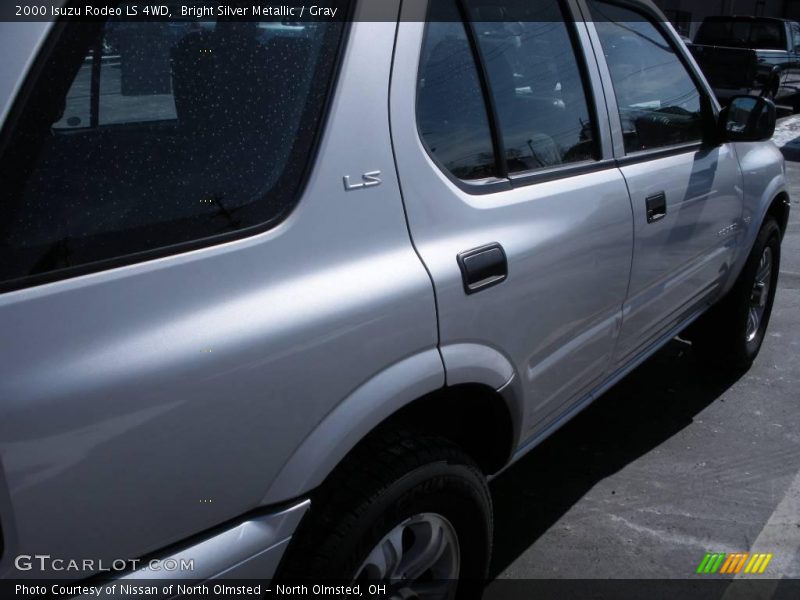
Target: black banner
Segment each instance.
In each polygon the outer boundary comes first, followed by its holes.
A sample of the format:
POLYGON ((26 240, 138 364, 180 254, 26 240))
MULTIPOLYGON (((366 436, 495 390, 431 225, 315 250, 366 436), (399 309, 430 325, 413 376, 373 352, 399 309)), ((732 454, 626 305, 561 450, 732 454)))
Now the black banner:
MULTIPOLYGON (((274 22, 298 24, 306 22, 347 21, 397 22, 400 3, 396 0, 363 0, 357 3, 346 0, 104 0, 4 0, 0 6, 0 22, 15 23, 49 21, 85 22, 113 20, 130 21, 156 21, 180 24, 189 21, 211 21, 219 19, 274 22)), ((559 0, 538 0, 538 4, 525 5, 521 0, 516 0, 514 21, 546 22, 561 19, 559 0)), ((465 9, 474 19, 482 21, 504 21, 508 19, 508 11, 490 6, 482 6, 475 0, 463 0, 465 9)), ((402 21, 425 21, 426 2, 416 1, 411 10, 405 11, 402 21)), ((432 17, 436 20, 447 19, 441 15, 432 17)), ((656 12, 649 17, 662 18, 656 12)), ((603 15, 593 15, 596 20, 603 15)))
MULTIPOLYGON (((107 581, 30 580, 0 580, 0 597, 21 599, 92 598, 118 599, 135 598, 149 600, 173 598, 212 599, 257 599, 288 598, 303 600, 326 598, 343 600, 361 598, 367 600, 412 597, 399 585, 310 581, 277 583, 268 581, 228 579, 199 581, 175 579, 146 580, 134 579, 107 581)), ((526 580, 506 579, 487 582, 461 582, 459 590, 469 597, 479 597, 482 593, 485 600, 797 600, 800 596, 800 580, 782 580, 755 578, 739 579, 698 576, 692 579, 639 580, 635 579, 542 579, 526 580)), ((452 585, 456 582, 427 582, 428 588, 452 585)))

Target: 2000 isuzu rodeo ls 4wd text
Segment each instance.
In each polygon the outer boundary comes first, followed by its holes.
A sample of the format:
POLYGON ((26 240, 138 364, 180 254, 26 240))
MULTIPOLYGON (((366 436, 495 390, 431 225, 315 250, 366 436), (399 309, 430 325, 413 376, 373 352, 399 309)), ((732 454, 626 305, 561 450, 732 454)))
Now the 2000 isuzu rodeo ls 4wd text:
MULTIPOLYGON (((68 20, 2 23, 0 72, 0 282, 0 503, 4 577, 87 577, 94 573, 18 568, 13 558, 44 553, 58 558, 194 560, 191 574, 160 571, 157 576, 299 578, 386 582, 398 593, 428 593, 431 580, 446 583, 486 574, 491 548, 492 508, 486 480, 524 454, 682 331, 698 352, 739 370, 753 362, 764 339, 776 288, 781 242, 789 210, 783 159, 773 142, 775 106, 765 97, 738 97, 722 110, 692 57, 661 13, 648 2, 616 0, 386 0, 338 4, 346 19, 291 22, 68 20)), ((146 561, 123 576, 153 577, 146 561)))

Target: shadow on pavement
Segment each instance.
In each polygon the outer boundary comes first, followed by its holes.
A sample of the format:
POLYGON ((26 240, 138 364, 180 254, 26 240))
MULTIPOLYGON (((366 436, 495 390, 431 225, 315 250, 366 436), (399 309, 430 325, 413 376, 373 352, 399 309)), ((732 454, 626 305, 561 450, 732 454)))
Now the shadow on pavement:
MULTIPOLYGON (((800 135, 793 135, 800 132, 800 115, 796 115, 785 118, 779 118, 773 139, 787 161, 800 161, 800 135)), ((800 95, 791 98, 791 105, 797 108, 792 112, 797 114, 800 109, 800 95)))
POLYGON ((779 147, 780 150, 784 157, 788 161, 800 161, 800 136, 792 140, 786 144, 779 147))
POLYGON ((692 359, 691 345, 675 339, 570 422, 491 483, 495 520, 495 542, 490 577, 495 578, 591 489, 597 483, 658 446, 691 423, 695 415, 713 402, 738 380, 741 375, 712 370, 692 359))

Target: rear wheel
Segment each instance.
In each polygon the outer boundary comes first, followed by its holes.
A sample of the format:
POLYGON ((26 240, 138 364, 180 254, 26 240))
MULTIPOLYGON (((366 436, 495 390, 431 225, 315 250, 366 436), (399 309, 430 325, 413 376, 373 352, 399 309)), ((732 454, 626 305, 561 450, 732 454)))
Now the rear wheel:
POLYGON ((735 285, 724 299, 707 313, 690 331, 688 336, 696 347, 701 356, 721 365, 740 370, 748 369, 760 351, 769 321, 776 291, 780 261, 780 230, 775 220, 769 216, 763 224, 746 263, 735 285))
POLYGON ((484 476, 469 457, 446 439, 404 431, 377 435, 362 444, 312 497, 311 509, 293 538, 279 572, 279 580, 343 581, 361 584, 361 593, 368 594, 369 584, 385 585, 390 598, 425 598, 445 600, 480 596, 491 553, 492 527, 491 499, 484 476))

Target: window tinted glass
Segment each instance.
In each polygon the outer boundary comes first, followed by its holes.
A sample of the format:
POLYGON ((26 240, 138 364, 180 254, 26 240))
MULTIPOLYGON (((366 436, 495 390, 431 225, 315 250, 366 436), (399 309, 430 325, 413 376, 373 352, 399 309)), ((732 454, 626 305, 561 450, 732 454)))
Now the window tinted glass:
POLYGON ((119 22, 70 24, 64 38, 54 50, 34 88, 0 164, 1 196, 4 217, 0 227, 0 280, 7 281, 235 231, 281 219, 292 206, 307 163, 333 69, 341 25, 328 22, 294 24, 223 21, 195 22, 119 22))
POLYGON ((432 2, 422 52, 418 78, 417 105, 417 117, 420 134, 432 155, 455 176, 464 180, 484 178, 494 175, 495 162, 491 134, 477 70, 466 33, 455 4, 452 0, 437 0, 432 2))
POLYGON ((622 122, 626 152, 632 152, 702 140, 702 121, 701 96, 694 82, 666 39, 654 25, 633 11, 604 3, 592 2, 591 6, 596 26, 610 72, 622 122))
POLYGON ((487 70, 510 172, 524 171, 590 159, 594 157, 593 124, 575 50, 557 0, 469 0, 476 35, 487 70))
POLYGON ((784 49, 783 38, 783 32, 784 28, 782 23, 761 21, 756 21, 752 24, 749 39, 751 47, 761 49, 784 49))
POLYGON ((766 49, 785 49, 784 40, 784 27, 782 22, 772 20, 745 18, 732 18, 719 17, 704 20, 695 39, 695 43, 703 45, 715 45, 731 47, 766 49))

